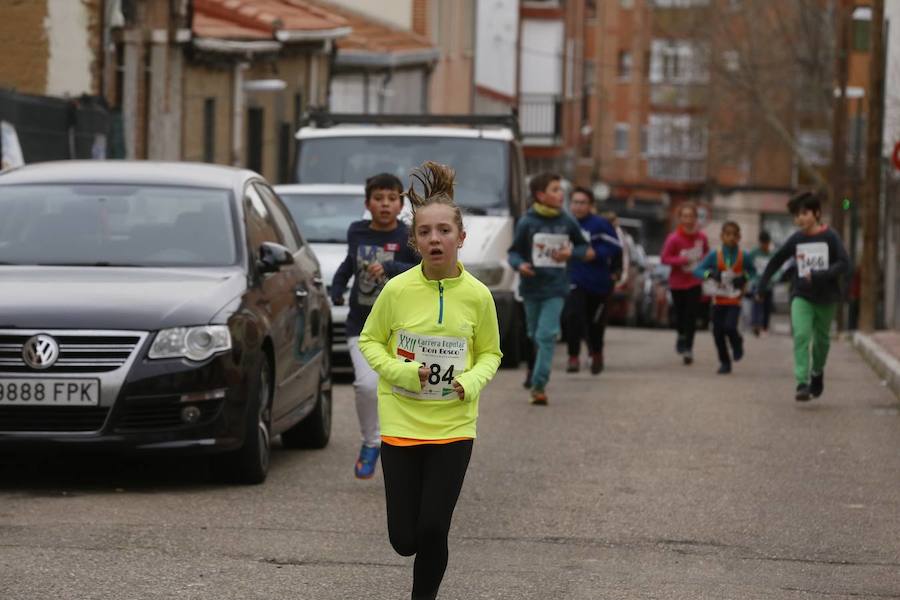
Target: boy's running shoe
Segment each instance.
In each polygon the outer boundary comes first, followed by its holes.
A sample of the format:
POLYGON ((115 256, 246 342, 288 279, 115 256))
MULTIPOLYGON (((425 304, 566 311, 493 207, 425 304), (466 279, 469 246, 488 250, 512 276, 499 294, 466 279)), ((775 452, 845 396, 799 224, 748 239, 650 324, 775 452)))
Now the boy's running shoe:
POLYGON ((824 390, 824 372, 819 374, 812 374, 810 383, 809 388, 810 393, 813 398, 817 398, 821 396, 824 390))
POLYGON ((732 372, 732 368, 730 364, 726 363, 722 363, 717 371, 717 374, 723 375, 724 374, 729 374, 732 372))
POLYGON ((592 374, 596 375, 602 372, 604 368, 604 363, 602 351, 597 353, 592 353, 591 357, 591 361, 590 370, 592 374))
POLYGON ((573 373, 578 372, 580 368, 579 361, 579 357, 575 356, 570 356, 568 359, 566 370, 567 373, 573 373))
POLYGON ((810 401, 811 395, 809 384, 802 383, 797 385, 795 396, 795 401, 810 401))
POLYGON ((738 341, 732 349, 733 355, 733 359, 735 362, 740 361, 744 354, 744 350, 743 339, 739 337, 738 341))
POLYGON ((684 365, 691 365, 693 362, 693 356, 692 352, 693 351, 687 350, 683 352, 682 356, 684 365))
POLYGON ((363 445, 360 450, 359 456, 354 468, 355 476, 360 479, 367 479, 372 477, 374 473, 376 464, 379 456, 380 448, 363 445))
POLYGON ((543 390, 534 389, 531 393, 531 399, 530 401, 532 405, 547 405, 548 401, 548 398, 546 394, 543 390))
POLYGON ((523 385, 526 389, 530 389, 532 386, 532 371, 528 369, 523 385))

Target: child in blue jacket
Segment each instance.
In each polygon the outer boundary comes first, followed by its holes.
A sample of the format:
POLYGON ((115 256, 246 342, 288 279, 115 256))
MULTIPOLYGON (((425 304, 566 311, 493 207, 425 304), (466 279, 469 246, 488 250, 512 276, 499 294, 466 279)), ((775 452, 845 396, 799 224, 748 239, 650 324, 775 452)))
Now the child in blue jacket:
POLYGON ((567 372, 577 372, 580 367, 579 359, 582 339, 586 340, 591 358, 590 370, 592 374, 599 374, 604 368, 603 354, 604 336, 607 320, 606 302, 614 286, 612 262, 622 254, 622 246, 612 225, 605 219, 593 213, 595 201, 593 194, 589 189, 577 187, 573 190, 569 203, 570 211, 577 221, 585 238, 593 249, 595 256, 593 260, 582 262, 576 261, 571 265, 570 274, 571 289, 566 304, 566 335, 568 354, 567 372))

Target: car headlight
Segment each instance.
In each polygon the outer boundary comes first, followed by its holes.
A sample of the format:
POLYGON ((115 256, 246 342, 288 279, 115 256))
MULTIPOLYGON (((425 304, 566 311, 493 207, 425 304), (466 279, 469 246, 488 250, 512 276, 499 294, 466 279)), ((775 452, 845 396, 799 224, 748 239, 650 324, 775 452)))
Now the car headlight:
POLYGON ((209 325, 208 326, 180 327, 165 329, 158 332, 149 352, 149 359, 159 359, 184 357, 194 361, 202 361, 217 353, 231 349, 231 337, 227 325, 209 325))
POLYGON ((466 269, 475 277, 488 287, 499 285, 502 282, 504 274, 504 268, 502 264, 496 263, 489 263, 485 264, 480 264, 466 265, 466 269))

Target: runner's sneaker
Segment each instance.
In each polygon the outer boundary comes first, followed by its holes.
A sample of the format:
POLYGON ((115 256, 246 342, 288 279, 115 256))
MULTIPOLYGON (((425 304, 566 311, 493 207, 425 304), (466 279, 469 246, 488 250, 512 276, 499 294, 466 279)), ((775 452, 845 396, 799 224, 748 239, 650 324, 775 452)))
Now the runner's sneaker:
POLYGON ((802 383, 797 385, 795 396, 795 401, 809 401, 811 397, 810 388, 808 384, 802 383))
POLYGON ((579 356, 570 356, 568 359, 566 370, 567 373, 573 373, 578 372, 580 368, 579 361, 579 356))
POLYGON ((817 398, 821 396, 824 390, 824 373, 817 374, 813 373, 811 377, 809 388, 810 393, 813 398, 817 398))
POLYGON ((602 372, 604 368, 604 364, 603 355, 601 351, 596 353, 592 353, 591 358, 591 363, 590 370, 592 374, 596 375, 602 372))
POLYGON ((732 368, 730 364, 728 363, 722 363, 717 371, 717 374, 729 374, 732 372, 732 368))
POLYGON ((682 355, 684 365, 691 365, 693 362, 693 356, 692 351, 688 350, 686 350, 682 355))
POLYGON ((354 468, 355 476, 360 479, 367 479, 373 476, 376 464, 379 456, 380 448, 363 445, 360 450, 359 456, 354 468))
POLYGON ((530 401, 532 405, 547 405, 548 399, 546 394, 544 390, 534 389, 531 394, 531 401, 530 401))

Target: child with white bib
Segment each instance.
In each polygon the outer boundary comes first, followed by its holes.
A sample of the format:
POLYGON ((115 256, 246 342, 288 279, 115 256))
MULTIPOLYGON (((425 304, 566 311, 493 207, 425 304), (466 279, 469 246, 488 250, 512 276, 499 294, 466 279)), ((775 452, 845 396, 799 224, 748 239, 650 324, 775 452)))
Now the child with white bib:
POLYGON ((547 405, 546 386, 549 380, 556 341, 560 328, 560 317, 571 286, 567 268, 569 260, 593 260, 596 254, 585 239, 577 222, 562 210, 563 194, 560 175, 543 173, 535 176, 528 182, 534 203, 531 208, 517 223, 513 241, 508 251, 508 262, 521 276, 519 289, 524 305, 528 338, 534 343, 536 352, 534 365, 530 380, 532 386, 531 403, 537 405, 547 405))
POLYGON ((412 599, 435 599, 448 561, 448 535, 453 511, 460 493, 473 446, 481 391, 495 374, 502 358, 496 309, 490 290, 458 263, 458 253, 466 238, 460 210, 453 201, 454 171, 448 167, 427 161, 411 176, 425 188, 420 195, 412 184, 407 192, 414 209, 409 241, 423 258, 421 264, 389 280, 378 297, 360 335, 360 349, 379 377, 378 404, 382 441, 382 459, 389 535, 392 546, 401 556, 415 555, 412 599))
POLYGON ((793 334, 796 387, 795 399, 800 402, 821 396, 824 390, 824 369, 830 345, 830 329, 837 305, 841 298, 841 278, 849 271, 849 258, 837 232, 821 223, 821 200, 810 191, 794 196, 787 205, 798 229, 771 258, 757 286, 757 290, 765 290, 778 269, 791 257, 796 261, 792 288, 791 321, 793 334), (812 364, 810 368, 810 352, 812 356, 812 364))

